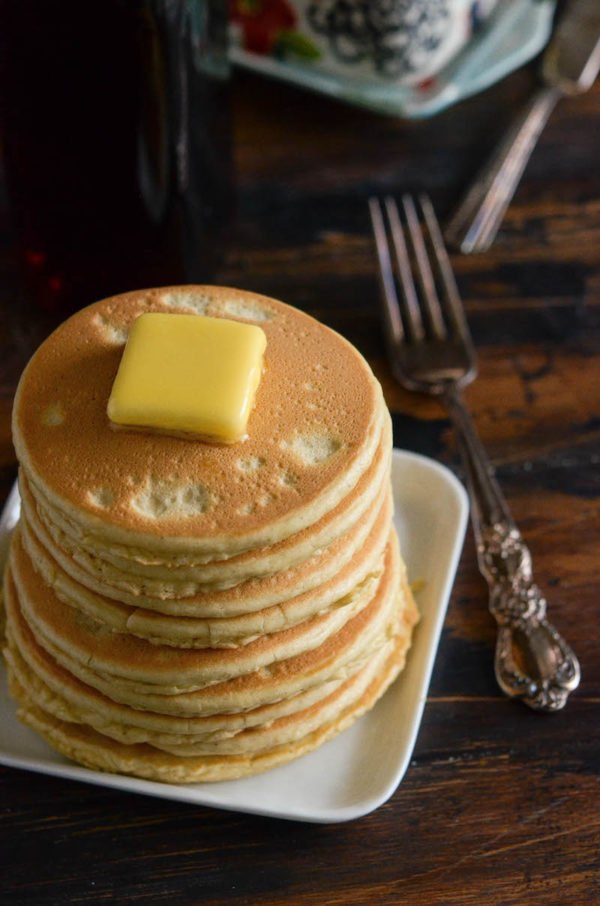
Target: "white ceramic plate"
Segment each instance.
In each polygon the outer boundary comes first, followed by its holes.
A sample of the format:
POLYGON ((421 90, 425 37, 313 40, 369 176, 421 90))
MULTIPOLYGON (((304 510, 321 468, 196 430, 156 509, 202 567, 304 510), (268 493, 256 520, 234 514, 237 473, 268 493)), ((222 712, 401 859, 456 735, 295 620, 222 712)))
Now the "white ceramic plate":
MULTIPOLYGON (((0 764, 194 804, 283 818, 321 823, 351 820, 372 811, 391 797, 406 771, 417 736, 446 609, 464 537, 468 510, 466 491, 448 469, 425 457, 395 450, 393 461, 393 480, 397 526, 410 580, 425 583, 417 598, 421 616, 405 671, 375 708, 344 733, 312 753, 289 764, 250 778, 213 784, 171 785, 89 770, 66 760, 47 746, 41 738, 17 721, 14 703, 8 698, 4 668, 0 668, 0 764)), ((13 491, 0 524, 0 551, 18 515, 18 495, 13 491)))
POLYGON ((284 80, 338 99, 389 115, 410 118, 430 117, 453 104, 485 89, 525 63, 539 53, 550 37, 557 0, 501 0, 492 17, 449 64, 423 86, 372 84, 361 83, 358 79, 346 78, 320 70, 315 66, 255 54, 233 45, 229 55, 233 63, 262 74, 284 80))

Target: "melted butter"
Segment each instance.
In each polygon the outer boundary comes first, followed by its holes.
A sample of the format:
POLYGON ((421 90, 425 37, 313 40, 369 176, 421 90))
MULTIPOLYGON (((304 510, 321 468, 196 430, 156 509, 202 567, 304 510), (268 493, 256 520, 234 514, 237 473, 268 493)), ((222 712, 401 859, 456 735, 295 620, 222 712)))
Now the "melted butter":
POLYGON ((117 426, 189 436, 224 443, 233 443, 244 438, 262 372, 266 335, 260 327, 231 320, 194 315, 147 313, 138 317, 131 328, 107 407, 109 419, 117 426))

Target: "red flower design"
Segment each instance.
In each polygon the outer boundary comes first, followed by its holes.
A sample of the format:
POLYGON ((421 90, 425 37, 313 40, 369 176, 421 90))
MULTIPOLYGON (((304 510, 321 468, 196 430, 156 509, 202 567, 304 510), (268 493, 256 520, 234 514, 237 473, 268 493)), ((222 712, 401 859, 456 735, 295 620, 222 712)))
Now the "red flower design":
POLYGON ((286 0, 230 0, 230 14, 231 20, 240 26, 242 31, 244 48, 257 54, 266 55, 271 53, 281 33, 290 30, 296 25, 297 17, 295 11, 286 0))

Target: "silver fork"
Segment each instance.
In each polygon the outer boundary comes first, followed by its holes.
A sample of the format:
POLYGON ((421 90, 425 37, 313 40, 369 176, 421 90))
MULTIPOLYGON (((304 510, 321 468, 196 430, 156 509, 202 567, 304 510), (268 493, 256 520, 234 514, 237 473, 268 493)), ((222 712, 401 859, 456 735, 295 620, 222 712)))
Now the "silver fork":
POLYGON ((537 710, 554 711, 565 706, 568 695, 580 682, 580 668, 575 654, 546 617, 546 599, 533 580, 531 556, 512 517, 461 395, 461 389, 476 376, 475 354, 459 293, 432 204, 425 195, 416 201, 406 194, 402 200, 402 217, 393 198, 370 198, 369 206, 379 262, 386 338, 391 366, 398 381, 409 389, 436 395, 445 404, 457 434, 468 484, 479 568, 490 588, 489 608, 499 625, 494 666, 500 689, 537 710))

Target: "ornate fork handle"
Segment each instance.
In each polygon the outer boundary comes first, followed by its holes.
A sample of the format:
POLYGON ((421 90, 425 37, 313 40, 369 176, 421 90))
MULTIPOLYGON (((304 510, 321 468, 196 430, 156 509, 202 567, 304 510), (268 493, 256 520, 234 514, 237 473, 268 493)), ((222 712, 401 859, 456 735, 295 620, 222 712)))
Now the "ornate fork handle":
POLYGON ((499 625, 495 657, 495 670, 498 683, 507 695, 519 698, 535 710, 557 711, 565 705, 569 692, 576 688, 580 680, 580 667, 575 654, 546 617, 546 601, 540 589, 533 580, 531 556, 513 519, 493 473, 492 468, 455 384, 447 384, 439 389, 456 428, 468 481, 474 530, 480 571, 486 579, 490 590, 490 610, 499 625))

